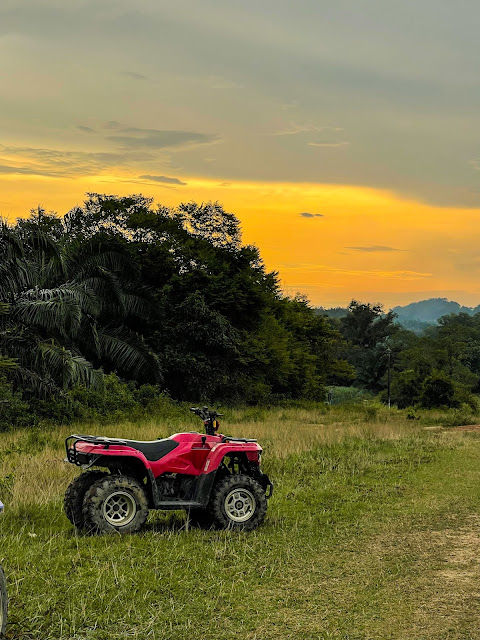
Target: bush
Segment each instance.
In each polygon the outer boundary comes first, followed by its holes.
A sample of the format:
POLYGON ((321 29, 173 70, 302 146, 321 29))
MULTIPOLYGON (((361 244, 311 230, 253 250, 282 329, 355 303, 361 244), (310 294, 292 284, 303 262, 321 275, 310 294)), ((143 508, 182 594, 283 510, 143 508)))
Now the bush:
POLYGON ((370 394, 364 390, 354 387, 330 386, 327 389, 327 400, 329 404, 334 405, 352 404, 353 403, 359 402, 370 396, 370 394))
MULTIPOLYGON (((394 376, 391 386, 391 403, 397 405, 400 410, 418 403, 419 395, 421 391, 421 380, 413 370, 404 370, 394 376)), ((387 392, 383 390, 381 397, 383 401, 387 401, 387 392)))
POLYGON ((84 386, 77 386, 69 392, 69 397, 76 407, 79 413, 79 417, 86 419, 95 419, 108 416, 121 418, 135 414, 136 410, 141 409, 141 405, 136 400, 134 396, 134 390, 126 383, 119 378, 114 372, 104 376, 104 383, 102 389, 98 389, 88 388, 84 386))
POLYGON ((442 373, 438 372, 424 379, 420 396, 420 403, 425 408, 452 407, 458 406, 458 402, 455 398, 455 386, 452 380, 442 373))
POLYGON ((20 394, 13 392, 11 385, 7 382, 5 378, 0 377, 0 431, 6 431, 13 427, 22 426, 26 426, 33 423, 35 419, 30 410, 29 404, 23 400, 20 394))
POLYGON ((473 424, 477 422, 477 420, 471 409, 469 405, 463 404, 458 408, 450 409, 446 414, 442 416, 441 423, 444 426, 456 426, 469 425, 473 424))

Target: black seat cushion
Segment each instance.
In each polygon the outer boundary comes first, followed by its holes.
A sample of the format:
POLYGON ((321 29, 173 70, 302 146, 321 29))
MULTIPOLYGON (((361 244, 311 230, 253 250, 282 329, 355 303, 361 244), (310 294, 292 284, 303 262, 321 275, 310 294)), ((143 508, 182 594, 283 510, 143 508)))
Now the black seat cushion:
POLYGON ((150 461, 157 461, 169 453, 178 446, 179 443, 174 440, 168 438, 154 441, 141 441, 125 440, 125 443, 129 446, 143 453, 146 459, 150 461))

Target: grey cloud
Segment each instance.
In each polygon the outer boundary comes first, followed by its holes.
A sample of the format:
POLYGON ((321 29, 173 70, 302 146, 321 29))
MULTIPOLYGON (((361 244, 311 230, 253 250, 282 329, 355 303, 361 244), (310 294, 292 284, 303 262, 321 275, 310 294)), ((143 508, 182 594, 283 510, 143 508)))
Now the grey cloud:
POLYGON ((402 250, 388 246, 373 245, 371 246, 356 246, 344 247, 347 249, 360 252, 391 252, 402 251, 402 250))
MULTIPOLYGON (((0 144, 0 154, 9 158, 21 155, 22 161, 28 160, 28 166, 24 166, 19 169, 8 165, 3 165, 3 173, 16 173, 22 173, 34 175, 57 176, 63 176, 91 175, 111 167, 125 164, 128 159, 136 158, 136 155, 129 156, 119 153, 73 151, 41 148, 19 147, 8 147, 0 144)), ((148 156, 138 156, 144 159, 148 156)))
POLYGON ((77 129, 84 132, 93 133, 95 133, 95 130, 92 128, 87 126, 79 125, 78 124, 77 129))
POLYGON ((325 141, 327 140, 323 141, 308 142, 307 145, 313 147, 339 147, 348 146, 350 143, 347 141, 341 141, 337 142, 331 141, 325 141))
POLYGON ((307 212, 301 212, 299 215, 302 217, 309 218, 320 217, 324 217, 324 214, 313 213, 307 212))
POLYGON ((127 128, 121 130, 122 135, 107 136, 107 139, 128 148, 143 148, 162 149, 209 144, 220 140, 217 136, 209 134, 205 134, 189 131, 164 130, 133 128, 127 128))
POLYGON ((340 127, 317 125, 313 123, 304 123, 300 124, 292 121, 287 128, 276 132, 273 135, 281 137, 293 137, 302 139, 308 146, 317 147, 339 147, 349 145, 349 142, 343 139, 344 128, 340 127), (313 140, 311 136, 315 136, 313 140))
MULTIPOLYGON (((126 92, 121 68, 149 70, 153 60, 169 60, 158 68, 159 83, 136 83, 138 93, 149 88, 148 105, 158 105, 163 128, 201 130, 197 122, 221 122, 223 145, 216 148, 217 166, 206 165, 194 147, 213 140, 168 140, 125 133, 120 122, 111 122, 101 128, 104 134, 128 139, 106 140, 106 144, 124 146, 127 154, 136 150, 186 149, 181 159, 182 172, 202 175, 222 179, 291 181, 359 185, 390 189, 412 198, 436 204, 478 206, 478 173, 467 165, 480 149, 478 70, 480 5, 472 0, 423 0, 413 8, 407 3, 388 3, 383 0, 342 0, 336 3, 301 0, 301 4, 276 0, 274 21, 270 2, 219 3, 215 0, 163 0, 143 0, 134 8, 130 0, 115 0, 104 3, 82 0, 3 0, 0 4, 0 33, 16 35, 1 51, 12 72, 9 85, 2 78, 2 126, 11 132, 24 133, 24 123, 39 117, 38 131, 45 131, 45 122, 75 121, 80 109, 99 119, 143 118, 146 96, 126 92), (29 80, 42 76, 43 69, 51 69, 48 75, 54 87, 64 86, 64 101, 29 80), (229 91, 211 90, 231 83, 244 85, 240 101, 229 91), (314 130, 315 123, 336 123, 346 134, 314 130), (184 81, 186 77, 204 78, 188 96, 184 81), (71 74, 72 65, 79 63, 88 73, 71 74), (272 125, 284 138, 272 138, 272 125), (179 114, 185 114, 189 121, 182 125, 179 114)), ((57 130, 50 146, 65 144, 57 130)), ((143 165, 135 174, 160 171, 143 165)))
POLYGON ((0 174, 22 175, 33 175, 52 176, 52 174, 46 171, 42 171, 41 169, 37 169, 33 167, 18 167, 6 165, 0 165, 0 174))
POLYGON ((188 183, 182 181, 177 178, 167 177, 168 176, 145 175, 140 175, 139 178, 151 181, 168 184, 185 185, 188 183))
POLYGON ((109 130, 121 130, 125 127, 119 122, 114 120, 110 120, 105 122, 101 125, 102 129, 109 130))
POLYGON ((148 76, 145 75, 137 72, 127 71, 121 71, 120 74, 131 78, 137 80, 149 80, 148 76))
POLYGON ((334 127, 321 125, 317 125, 312 123, 304 123, 300 124, 295 122, 291 122, 288 128, 275 132, 275 136, 285 136, 296 135, 306 133, 333 133, 337 134, 344 131, 344 129, 340 127, 334 127))

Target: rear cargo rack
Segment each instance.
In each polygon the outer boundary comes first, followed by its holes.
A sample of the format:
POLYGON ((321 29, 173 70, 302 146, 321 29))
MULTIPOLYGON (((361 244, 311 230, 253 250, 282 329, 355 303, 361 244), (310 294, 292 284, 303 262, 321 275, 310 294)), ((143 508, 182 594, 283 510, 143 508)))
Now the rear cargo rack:
POLYGON ((77 448, 78 442, 83 442, 92 444, 103 445, 107 450, 110 445, 126 445, 128 441, 120 439, 89 435, 82 435, 74 434, 66 438, 65 442, 66 454, 66 460, 70 463, 87 468, 85 467, 93 466, 100 456, 98 455, 90 456, 86 454, 78 452, 77 448))

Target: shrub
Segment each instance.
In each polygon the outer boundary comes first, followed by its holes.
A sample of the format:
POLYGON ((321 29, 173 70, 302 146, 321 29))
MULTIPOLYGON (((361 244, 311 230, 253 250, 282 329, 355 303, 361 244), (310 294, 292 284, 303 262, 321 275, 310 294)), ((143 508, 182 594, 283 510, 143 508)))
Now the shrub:
POLYGON ((21 395, 13 391, 11 386, 4 377, 0 377, 0 431, 5 431, 16 426, 26 426, 32 423, 34 420, 28 403, 22 400, 21 395))
POLYGON ((458 406, 458 402, 455 398, 455 385, 451 379, 441 372, 437 372, 424 379, 420 396, 420 402, 422 406, 426 408, 445 407, 451 407, 458 406))

